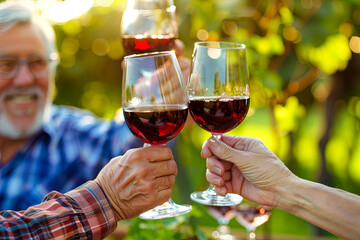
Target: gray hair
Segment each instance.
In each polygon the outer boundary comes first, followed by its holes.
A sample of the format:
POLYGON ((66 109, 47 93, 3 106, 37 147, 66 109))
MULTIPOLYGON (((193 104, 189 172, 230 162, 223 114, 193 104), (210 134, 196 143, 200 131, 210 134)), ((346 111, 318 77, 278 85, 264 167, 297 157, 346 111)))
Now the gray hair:
POLYGON ((15 1, 8 1, 0 3, 0 32, 5 32, 13 27, 18 24, 31 24, 35 25, 38 29, 45 45, 49 58, 53 60, 51 68, 52 73, 54 73, 57 63, 57 59, 58 53, 56 47, 56 42, 54 29, 52 27, 49 22, 39 16, 27 5, 23 3, 15 1))

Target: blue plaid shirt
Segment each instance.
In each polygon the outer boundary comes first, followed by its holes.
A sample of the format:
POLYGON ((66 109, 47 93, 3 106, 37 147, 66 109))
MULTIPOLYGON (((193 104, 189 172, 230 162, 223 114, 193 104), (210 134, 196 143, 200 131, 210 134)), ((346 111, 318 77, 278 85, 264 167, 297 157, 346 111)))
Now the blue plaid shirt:
POLYGON ((104 165, 113 157, 124 154, 129 148, 138 147, 144 145, 132 135, 125 123, 121 124, 110 121, 100 120, 87 111, 77 109, 68 107, 62 107, 51 105, 51 115, 49 121, 44 124, 42 131, 34 136, 25 144, 21 148, 9 162, 3 166, 0 165, 0 210, 23 210, 32 205, 39 204, 46 194, 54 190, 64 193, 86 182, 95 178, 104 165))

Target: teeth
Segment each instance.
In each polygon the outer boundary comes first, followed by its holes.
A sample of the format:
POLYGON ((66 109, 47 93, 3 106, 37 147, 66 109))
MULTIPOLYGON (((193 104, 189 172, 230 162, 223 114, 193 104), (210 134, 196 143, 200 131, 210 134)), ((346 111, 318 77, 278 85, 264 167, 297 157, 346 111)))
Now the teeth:
POLYGON ((32 95, 14 95, 10 97, 10 100, 15 103, 21 104, 22 103, 27 103, 36 99, 36 96, 32 95))

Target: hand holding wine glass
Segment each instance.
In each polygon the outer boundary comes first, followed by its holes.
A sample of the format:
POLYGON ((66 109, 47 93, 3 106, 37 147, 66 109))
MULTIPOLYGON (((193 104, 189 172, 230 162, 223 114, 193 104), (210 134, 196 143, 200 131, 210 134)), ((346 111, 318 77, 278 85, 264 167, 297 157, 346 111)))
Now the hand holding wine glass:
POLYGON ((360 234, 360 226, 359 222, 360 210, 360 196, 352 193, 300 178, 291 172, 279 158, 273 153, 258 139, 250 137, 223 135, 221 141, 216 138, 211 137, 203 144, 202 157, 207 158, 207 173, 206 177, 209 182, 216 186, 215 191, 223 196, 226 192, 240 193, 245 198, 253 202, 263 205, 274 207, 295 215, 344 239, 356 239, 360 234), (230 172, 225 170, 224 162, 234 164, 230 172))
POLYGON ((128 0, 127 7, 123 14, 121 26, 122 43, 125 55, 138 54, 149 52, 166 51, 174 49, 175 41, 177 37, 177 25, 175 19, 175 10, 176 8, 172 0, 128 0))
MULTIPOLYGON (((185 84, 174 51, 158 52, 145 54, 126 56, 123 78, 123 109, 126 122, 132 133, 146 144, 155 145, 162 145, 167 143, 173 139, 182 129, 188 114, 187 100, 188 101, 185 89, 185 84)), ((166 203, 140 215, 141 218, 150 219, 155 219, 175 216, 189 212, 192 206, 175 204, 171 199, 166 203)))
MULTIPOLYGON (((189 99, 189 108, 191 115, 196 123, 205 130, 209 132, 214 136, 220 138, 222 134, 227 132, 238 126, 245 118, 249 108, 250 96, 249 97, 248 74, 245 49, 244 44, 220 42, 199 42, 195 44, 190 78, 187 83, 187 88, 189 99)), ((241 203, 242 197, 236 194, 229 194, 224 197, 217 195, 210 185, 209 190, 202 192, 195 192, 191 194, 191 199, 202 204, 220 206, 229 206, 241 203)))
POLYGON ((269 150, 259 139, 250 137, 244 137, 232 135, 223 135, 221 141, 211 136, 203 145, 201 156, 207 159, 207 170, 206 177, 208 181, 214 185, 217 193, 223 195, 229 192, 241 194, 245 198, 253 202, 264 205, 277 207, 279 199, 278 193, 278 189, 284 188, 291 183, 295 182, 299 179, 287 168, 283 162, 278 159, 276 155, 269 150))

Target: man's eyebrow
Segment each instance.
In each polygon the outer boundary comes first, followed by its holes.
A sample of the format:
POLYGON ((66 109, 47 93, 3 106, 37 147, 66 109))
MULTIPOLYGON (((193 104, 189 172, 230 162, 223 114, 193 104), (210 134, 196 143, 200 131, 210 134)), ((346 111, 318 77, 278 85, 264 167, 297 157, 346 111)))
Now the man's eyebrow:
MULTIPOLYGON (((1 55, 0 53, 0 59, 18 59, 20 58, 15 55, 9 54, 5 54, 1 55)), ((42 54, 35 54, 30 56, 26 59, 45 59, 48 57, 42 54)))
POLYGON ((17 59, 19 58, 14 55, 8 54, 2 54, 4 55, 0 55, 0 59, 10 59, 8 58, 13 59, 17 59))

